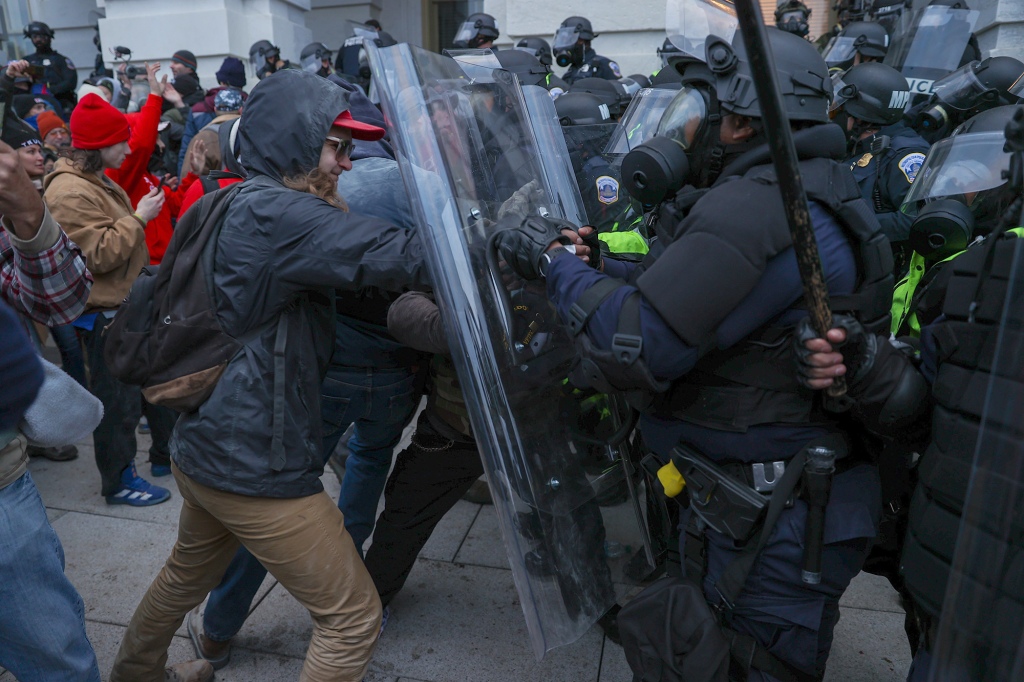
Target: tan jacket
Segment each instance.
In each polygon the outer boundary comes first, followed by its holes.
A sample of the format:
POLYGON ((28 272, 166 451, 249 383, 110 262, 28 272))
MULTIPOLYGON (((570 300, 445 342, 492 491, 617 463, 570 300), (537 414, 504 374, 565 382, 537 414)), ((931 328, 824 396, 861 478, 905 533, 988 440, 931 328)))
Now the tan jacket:
POLYGON ((45 192, 44 198, 53 216, 63 228, 71 240, 81 248, 88 268, 95 279, 85 312, 114 309, 120 306, 143 267, 149 263, 144 227, 133 215, 133 210, 128 196, 123 189, 107 178, 79 172, 68 159, 57 160, 53 172, 44 179, 45 192))

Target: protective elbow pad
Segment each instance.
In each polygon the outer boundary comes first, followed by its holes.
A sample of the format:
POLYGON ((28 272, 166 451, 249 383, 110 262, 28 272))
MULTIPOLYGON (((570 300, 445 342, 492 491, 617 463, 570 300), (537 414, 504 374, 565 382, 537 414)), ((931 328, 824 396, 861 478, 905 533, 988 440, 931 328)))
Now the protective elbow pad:
POLYGON ((923 376, 908 360, 897 365, 886 363, 897 374, 887 382, 888 393, 879 403, 860 399, 856 409, 863 424, 871 431, 881 435, 896 435, 917 421, 928 410, 930 388, 923 376))

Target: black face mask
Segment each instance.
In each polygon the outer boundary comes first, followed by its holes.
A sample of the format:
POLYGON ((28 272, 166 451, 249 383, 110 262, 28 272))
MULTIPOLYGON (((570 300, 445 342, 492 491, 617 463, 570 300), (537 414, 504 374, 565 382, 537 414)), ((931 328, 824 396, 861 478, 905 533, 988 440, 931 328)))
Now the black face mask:
POLYGON ((809 32, 809 25, 806 21, 802 21, 794 19, 791 19, 785 22, 777 24, 777 27, 781 30, 803 37, 807 36, 809 32))
POLYGON ((965 249, 973 236, 975 220, 970 208, 960 201, 946 198, 932 202, 923 207, 911 226, 909 242, 914 251, 931 261, 940 261, 965 249))
POLYGON ((585 46, 579 43, 571 47, 559 49, 554 51, 554 57, 557 65, 563 68, 571 66, 578 67, 582 66, 585 54, 585 46))

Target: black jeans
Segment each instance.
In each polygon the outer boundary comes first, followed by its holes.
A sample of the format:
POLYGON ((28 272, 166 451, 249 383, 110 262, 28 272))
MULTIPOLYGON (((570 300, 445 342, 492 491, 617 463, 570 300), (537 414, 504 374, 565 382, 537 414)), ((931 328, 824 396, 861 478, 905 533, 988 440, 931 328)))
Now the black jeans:
POLYGON ((103 417, 93 433, 95 460, 101 476, 102 485, 101 494, 105 496, 116 493, 120 488, 120 473, 133 462, 137 447, 135 431, 141 416, 142 401, 140 388, 122 383, 110 374, 103 356, 105 338, 103 331, 111 320, 101 314, 96 317, 94 330, 81 332, 89 365, 89 391, 103 403, 104 411, 103 417))
POLYGON ((373 534, 373 541, 365 557, 365 564, 376 586, 382 605, 386 606, 404 586, 418 555, 438 523, 483 473, 482 462, 476 446, 472 441, 451 441, 436 433, 424 413, 420 416, 412 443, 398 455, 384 492, 385 508, 378 519, 373 534))
POLYGON ((147 419, 151 430, 152 444, 149 450, 149 462, 154 465, 170 465, 170 455, 168 442, 179 415, 177 411, 161 406, 151 404, 142 399, 142 413, 147 419))

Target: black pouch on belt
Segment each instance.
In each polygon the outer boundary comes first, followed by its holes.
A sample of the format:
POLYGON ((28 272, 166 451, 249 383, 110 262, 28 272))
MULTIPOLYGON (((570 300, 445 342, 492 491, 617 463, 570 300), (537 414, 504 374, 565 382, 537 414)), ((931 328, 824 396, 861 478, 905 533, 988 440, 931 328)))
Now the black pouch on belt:
POLYGON ((714 462, 690 447, 680 443, 672 452, 673 462, 685 481, 691 507, 701 520, 714 530, 742 543, 747 541, 759 527, 769 502, 768 498, 732 477, 714 462))

